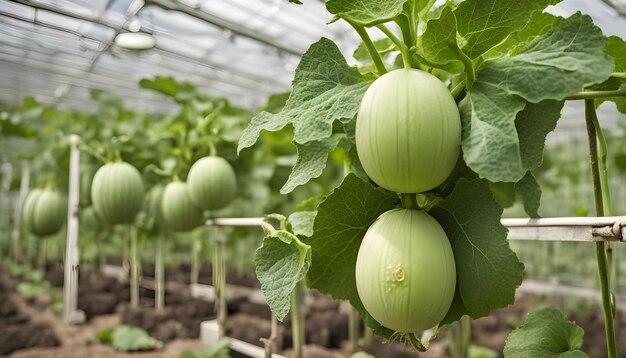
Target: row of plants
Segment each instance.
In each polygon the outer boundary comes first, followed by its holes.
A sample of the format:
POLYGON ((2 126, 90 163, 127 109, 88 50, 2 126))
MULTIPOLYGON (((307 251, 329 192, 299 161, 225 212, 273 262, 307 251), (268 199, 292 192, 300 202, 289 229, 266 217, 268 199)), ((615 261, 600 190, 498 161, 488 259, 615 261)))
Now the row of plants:
MULTIPOLYGON (((259 134, 292 126, 299 158, 281 192, 287 193, 323 172, 328 153, 339 147, 347 153, 344 181, 306 214, 300 213, 278 230, 266 230, 266 237, 257 254, 257 274, 273 312, 281 319, 295 298, 290 295, 303 282, 336 299, 348 299, 374 333, 391 340, 401 340, 421 352, 443 331, 463 330, 464 322, 488 315, 493 310, 513 303, 525 269, 505 238, 507 231, 500 223, 504 208, 520 200, 528 217, 537 217, 542 193, 536 177, 542 161, 546 135, 554 129, 566 100, 584 101, 589 144, 591 174, 596 216, 613 215, 608 180, 606 139, 596 114, 596 107, 607 100, 615 103, 619 111, 625 114, 626 44, 620 37, 605 37, 589 16, 577 13, 565 19, 543 11, 560 1, 509 2, 468 0, 457 3, 449 1, 435 8, 434 1, 406 0, 390 1, 370 0, 357 2, 330 0, 325 5, 336 21, 346 21, 364 41, 354 54, 361 66, 349 66, 333 40, 324 38, 308 47, 295 72, 291 93, 281 113, 261 113, 253 117, 239 142, 239 153, 259 142, 259 134), (290 261, 289 281, 277 287, 277 279, 286 275, 274 263, 290 261), (372 42, 370 32, 378 31, 384 38, 372 42)), ((582 330, 555 309, 546 308, 530 314, 525 323, 508 337, 504 353, 508 358, 566 353, 581 357, 582 330)), ((601 286, 608 357, 617 357, 614 323, 616 312, 610 271, 614 263, 611 245, 600 241, 595 249, 601 286)))
MULTIPOLYGON (((322 37, 305 52, 295 72, 290 94, 270 97, 267 108, 255 115, 221 100, 200 94, 190 85, 166 77, 140 81, 141 86, 170 96, 181 108, 177 115, 158 119, 120 108, 110 114, 115 99, 97 90, 92 96, 102 104, 94 125, 85 128, 83 120, 92 117, 41 109, 27 101, 15 112, 27 119, 10 121, 11 131, 29 135, 28 114, 41 122, 36 134, 63 137, 70 133, 81 133, 83 150, 104 162, 126 162, 127 178, 114 173, 116 183, 107 189, 96 174, 90 191, 95 214, 109 224, 134 223, 129 229, 131 266, 137 268, 137 243, 162 231, 186 231, 200 225, 205 218, 219 216, 256 216, 267 213, 263 240, 255 255, 256 273, 269 306, 278 321, 291 312, 295 340, 302 336, 301 297, 307 286, 349 303, 374 333, 389 340, 400 340, 419 352, 427 350, 431 341, 447 330, 454 336, 465 337, 469 320, 486 316, 493 310, 513 303, 525 269, 506 239, 507 230, 499 223, 504 209, 519 201, 528 217, 539 217, 544 139, 555 127, 565 100, 585 100, 591 173, 596 215, 612 215, 608 170, 608 144, 594 109, 606 100, 614 102, 620 112, 625 113, 626 43, 616 36, 605 37, 588 16, 577 13, 565 19, 543 11, 556 0, 511 3, 503 0, 448 2, 435 8, 433 0, 360 1, 330 0, 325 5, 336 21, 346 21, 364 41, 353 54, 360 66, 350 66, 333 41, 322 37), (222 212, 202 200, 205 191, 194 184, 195 162, 225 168, 223 159, 237 174, 238 199, 222 212), (376 30, 385 37, 372 42, 370 32, 376 30), (152 188, 147 203, 143 199, 144 187, 152 188), (111 203, 110 218, 102 205, 111 203), (146 204, 149 209, 134 217, 146 204)), ((507 357, 525 357, 529 352, 566 353, 581 357, 582 330, 555 309, 537 310, 508 338, 504 352, 507 357), (550 343, 533 337, 550 336, 550 343)), ((617 357, 611 270, 615 262, 611 245, 598 241, 596 251, 609 357, 617 357)), ((219 169, 225 173, 214 187, 230 199, 233 180, 231 169, 219 169)), ((59 174, 66 144, 61 144, 57 160, 43 165, 43 172, 59 174)), ((213 260, 222 267, 222 253, 213 260)), ((359 330, 353 329, 354 343, 359 330)))

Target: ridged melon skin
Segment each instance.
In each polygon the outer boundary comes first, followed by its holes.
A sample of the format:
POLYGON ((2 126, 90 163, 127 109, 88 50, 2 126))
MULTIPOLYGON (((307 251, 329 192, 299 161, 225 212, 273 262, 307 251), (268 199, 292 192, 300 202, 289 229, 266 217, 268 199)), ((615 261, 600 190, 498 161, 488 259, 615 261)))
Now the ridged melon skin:
POLYGON ((170 182, 164 189, 161 202, 161 213, 165 226, 172 231, 184 232, 192 230, 202 224, 203 215, 203 211, 192 203, 191 198, 187 184, 182 182, 170 182))
POLYGON ((422 211, 406 209, 393 209, 381 215, 371 226, 366 233, 359 249, 356 265, 356 283, 359 296, 366 310, 380 323, 386 327, 402 333, 418 332, 432 327, 441 322, 448 311, 455 293, 456 277, 456 270, 453 252, 445 232, 435 219, 422 211))
POLYGON ((235 172, 231 165, 224 159, 220 157, 211 156, 209 157, 204 157, 195 162, 191 168, 187 178, 187 182, 193 203, 197 206, 206 210, 217 210, 226 207, 235 198, 237 181, 235 172))
POLYGON ((107 163, 99 168, 93 179, 91 189, 92 204, 100 218, 106 223, 111 225, 132 223, 137 215, 142 209, 144 198, 144 186, 141 174, 135 167, 128 163, 124 162, 107 163))
POLYGON ((48 236, 56 234, 62 228, 67 216, 67 205, 65 200, 61 194, 55 191, 34 189, 28 196, 24 204, 23 211, 23 218, 26 229, 32 234, 38 236, 48 236))
POLYGON ((47 236, 55 234, 60 230, 67 218, 67 204, 65 199, 59 192, 44 190, 38 198, 36 204, 33 217, 33 230, 36 235, 41 236, 47 236))
POLYGON ((357 116, 356 127, 356 143, 358 155, 364 169, 370 178, 379 185, 388 190, 400 193, 420 193, 438 187, 451 173, 459 156, 461 137, 461 123, 458 108, 448 89, 437 77, 423 71, 414 69, 399 69, 390 72, 377 79, 365 93, 357 116))
POLYGON ((39 189, 34 189, 30 191, 25 200, 22 207, 22 222, 27 231, 32 234, 34 230, 33 225, 33 220, 36 203, 40 195, 42 194, 43 190, 39 189))

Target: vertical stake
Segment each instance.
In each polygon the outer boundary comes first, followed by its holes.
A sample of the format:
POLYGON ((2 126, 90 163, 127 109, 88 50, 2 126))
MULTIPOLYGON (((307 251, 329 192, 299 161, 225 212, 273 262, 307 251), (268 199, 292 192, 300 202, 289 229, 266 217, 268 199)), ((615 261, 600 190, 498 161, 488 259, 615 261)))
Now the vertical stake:
POLYGON ((79 138, 77 135, 69 135, 71 149, 70 154, 69 183, 68 194, 68 218, 67 227, 66 254, 64 268, 64 321, 69 324, 74 323, 77 309, 78 287, 79 261, 78 239, 79 219, 80 172, 80 152, 78 148, 79 138))

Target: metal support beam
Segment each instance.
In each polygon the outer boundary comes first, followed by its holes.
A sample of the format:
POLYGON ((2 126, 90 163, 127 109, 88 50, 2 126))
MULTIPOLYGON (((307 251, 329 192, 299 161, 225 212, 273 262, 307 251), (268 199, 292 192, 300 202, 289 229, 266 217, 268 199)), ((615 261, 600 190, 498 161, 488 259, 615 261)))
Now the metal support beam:
POLYGON ((257 41, 291 54, 298 56, 303 55, 300 51, 276 42, 269 36, 263 34, 251 29, 244 27, 195 8, 174 0, 146 0, 144 4, 157 6, 164 9, 181 12, 224 29, 230 30, 233 34, 250 38, 257 41))
POLYGON ((626 234, 626 216, 619 216, 615 217, 571 217, 551 218, 529 219, 502 219, 501 223, 509 229, 508 240, 514 240, 566 241, 581 241, 585 242, 606 241, 623 241, 626 234))
MULTIPOLYGON (((502 219, 500 223, 509 229, 508 240, 566 241, 581 241, 585 242, 604 241, 623 241, 626 236, 626 216, 615 216, 613 217, 571 217, 528 219, 524 218, 514 219, 502 219)), ((253 217, 251 218, 219 218, 207 220, 205 225, 212 226, 261 226, 263 217, 253 217)))
POLYGON ((238 226, 245 226, 249 227, 258 226, 260 227, 262 225, 264 218, 260 217, 253 217, 249 218, 221 218, 211 219, 206 221, 206 225, 211 226, 231 226, 235 227, 238 226))

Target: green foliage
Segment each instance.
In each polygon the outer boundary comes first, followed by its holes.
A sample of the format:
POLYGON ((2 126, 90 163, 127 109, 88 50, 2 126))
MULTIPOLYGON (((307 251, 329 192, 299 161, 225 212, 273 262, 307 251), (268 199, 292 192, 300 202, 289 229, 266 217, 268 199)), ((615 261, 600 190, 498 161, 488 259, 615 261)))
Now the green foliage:
POLYGON ((38 297, 48 297, 50 302, 48 307, 54 312, 59 313, 63 311, 63 291, 60 289, 52 286, 49 282, 45 280, 45 276, 43 270, 33 268, 29 265, 23 264, 10 263, 7 266, 11 275, 21 280, 16 286, 16 292, 23 297, 27 299, 30 299, 38 297))
MULTIPOLYGON (((475 82, 460 106, 463 123, 463 147, 464 159, 470 168, 489 180, 515 182, 521 179, 527 170, 537 168, 536 152, 521 151, 519 134, 516 129, 516 116, 527 106, 526 101, 535 103, 549 99, 561 100, 583 88, 585 84, 601 82, 607 78, 613 64, 602 50, 604 39, 599 29, 593 25, 591 19, 578 13, 559 23, 555 28, 526 45, 518 54, 485 61, 481 67, 475 82)), ((556 104, 542 109, 554 121, 559 118, 560 105, 556 104)), ((549 123, 541 133, 532 133, 535 141, 543 142, 546 134, 554 125, 549 123)), ((524 121, 520 119, 519 126, 524 125, 524 121)))
POLYGON ((120 326, 110 329, 103 330, 96 333, 96 337, 103 343, 110 344, 112 347, 121 352, 145 351, 154 350, 160 346, 160 342, 149 336, 147 332, 141 328, 124 325, 120 325, 120 326))
POLYGON ((429 212, 443 227, 451 243, 456 263, 457 275, 457 295, 453 301, 453 305, 443 323, 448 323, 458 320, 464 313, 474 318, 478 318, 489 314, 491 310, 497 307, 504 307, 514 302, 516 289, 522 282, 523 265, 511 249, 506 238, 507 230, 500 223, 502 209, 494 200, 485 181, 476 179, 469 181, 462 178, 448 197, 429 212))
POLYGON ((578 358, 588 357, 588 355, 579 350, 582 345, 584 332, 583 329, 567 319, 561 312, 556 309, 550 308, 541 308, 530 313, 523 325, 514 330, 507 338, 504 350, 505 357, 510 358, 530 358, 557 357, 578 358))
MULTIPOLYGON (((384 56, 397 49, 391 40, 387 38, 384 38, 373 42, 374 45, 378 53, 384 56)), ((356 60, 367 63, 372 61, 369 53, 364 43, 361 43, 354 52, 353 56, 356 60)))
POLYGON ((294 190, 297 186, 306 184, 310 179, 319 177, 326 166, 329 154, 338 144, 342 137, 341 135, 333 135, 322 140, 309 142, 305 144, 296 144, 298 155, 297 160, 287 181, 280 190, 283 195, 294 190))
POLYGON ((350 358, 373 358, 375 357, 365 352, 358 352, 351 355, 350 358))
POLYGON ((509 36, 509 34, 524 27, 534 12, 542 10, 548 6, 560 2, 560 0, 539 0, 519 1, 497 0, 467 0, 459 4, 454 13, 458 23, 458 33, 462 37, 463 51, 472 59, 476 58, 498 44, 509 36))
POLYGON ((282 217, 284 227, 277 231, 268 223, 264 226, 265 236, 261 245, 256 251, 255 259, 256 273, 267 303, 276 317, 282 321, 289 311, 291 303, 291 293, 295 287, 306 275, 311 265, 311 253, 310 246, 303 243, 284 226, 286 219, 282 217))
MULTIPOLYGON (((609 57, 614 61, 615 65, 614 72, 619 72, 623 73, 626 72, 626 42, 622 39, 616 36, 609 36, 604 49, 609 57)), ((612 78, 601 85, 596 87, 598 89, 622 89, 626 90, 626 78, 623 77, 619 78, 612 78)), ((596 100, 597 105, 606 101, 610 101, 614 102, 619 112, 626 114, 626 97, 623 96, 619 97, 610 97, 596 100)))
POLYGON ((207 344, 203 350, 196 353, 186 350, 180 353, 179 358, 230 358, 229 348, 231 344, 231 340, 228 338, 222 338, 216 342, 207 344))
POLYGON ((496 358, 499 356, 497 351, 494 350, 483 346, 471 345, 469 347, 468 354, 468 358, 496 358))
POLYGON ((340 18, 357 25, 367 27, 386 22, 393 19, 401 13, 407 0, 364 0, 357 2, 349 0, 331 0, 326 3, 326 8, 330 13, 335 15, 334 22, 340 18))
POLYGON ((351 121, 358 111, 360 100, 369 84, 355 67, 349 67, 336 45, 330 40, 323 38, 311 46, 304 55, 296 71, 291 94, 282 111, 275 114, 268 112, 262 112, 254 117, 244 132, 239 142, 238 151, 251 146, 256 142, 262 130, 277 131, 290 124, 294 127, 294 141, 298 146, 299 157, 297 167, 293 169, 288 182, 280 192, 287 193, 297 186, 321 174, 319 168, 324 168, 327 154, 337 145, 338 140, 332 139, 333 125, 336 120, 351 121))
POLYGON ((521 180, 515 184, 515 191, 520 194, 524 205, 525 212, 532 218, 539 218, 538 210, 540 205, 541 189, 535 178, 531 172, 527 172, 525 176, 521 180))
POLYGON ((365 233, 373 221, 381 214, 394 207, 398 202, 397 195, 377 188, 371 184, 364 181, 350 173, 338 188, 319 205, 314 225, 313 236, 305 240, 312 248, 312 260, 313 264, 309 270, 308 281, 310 286, 336 299, 347 299, 355 307, 377 334, 389 337, 392 332, 371 319, 364 308, 356 290, 355 267, 359 247, 365 233))

